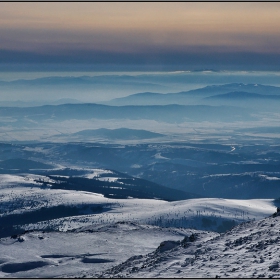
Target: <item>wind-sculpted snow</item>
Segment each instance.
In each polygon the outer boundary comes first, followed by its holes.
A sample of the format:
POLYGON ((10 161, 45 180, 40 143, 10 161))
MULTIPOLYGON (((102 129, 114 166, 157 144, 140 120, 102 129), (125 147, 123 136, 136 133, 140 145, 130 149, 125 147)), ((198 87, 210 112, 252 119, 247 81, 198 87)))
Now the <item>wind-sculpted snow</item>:
POLYGON ((50 232, 32 231, 10 237, 0 239, 0 248, 1 256, 5 256, 0 263, 0 277, 17 277, 32 278, 37 277, 41 278, 48 277, 81 277, 87 273, 91 272, 100 273, 105 270, 126 260, 134 255, 146 254, 156 249, 159 243, 165 240, 182 240, 185 236, 198 231, 186 229, 164 229, 157 227, 146 225, 141 225, 130 222, 120 222, 108 225, 94 225, 71 232, 50 232))
POLYGON ((133 222, 119 222, 106 225, 100 224, 86 226, 70 232, 52 232, 32 231, 10 237, 0 239, 0 248, 4 258, 1 258, 0 269, 0 277, 68 277, 72 278, 76 277, 135 278, 230 278, 278 278, 280 274, 279 254, 280 244, 279 232, 280 228, 280 218, 277 213, 259 221, 252 221, 240 224, 231 230, 221 234, 210 232, 187 229, 163 228, 147 225, 143 225, 133 222))
POLYGON ((280 264, 279 259, 280 239, 279 235, 280 225, 280 217, 275 215, 260 221, 244 223, 223 234, 206 239, 208 235, 204 233, 196 233, 187 236, 182 242, 173 243, 169 242, 169 247, 167 250, 162 250, 168 243, 163 243, 153 252, 146 255, 134 256, 121 264, 110 269, 100 274, 87 274, 86 276, 94 277, 141 278, 279 278, 280 274, 280 264))

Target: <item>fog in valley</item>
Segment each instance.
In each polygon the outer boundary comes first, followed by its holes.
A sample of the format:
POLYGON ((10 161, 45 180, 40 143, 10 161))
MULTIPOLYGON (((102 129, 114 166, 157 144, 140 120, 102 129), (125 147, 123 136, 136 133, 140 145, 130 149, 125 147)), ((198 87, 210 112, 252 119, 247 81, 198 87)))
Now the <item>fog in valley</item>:
MULTIPOLYGON (((88 277, 101 277, 129 275, 157 277, 153 265, 147 274, 141 274, 146 268, 146 262, 158 260, 156 256, 166 251, 166 259, 174 259, 174 251, 179 256, 187 250, 192 256, 190 246, 209 247, 208 240, 220 240, 225 232, 242 223, 253 223, 272 214, 279 205, 280 160, 279 156, 280 138, 280 88, 278 72, 181 71, 175 72, 140 73, 49 73, 21 73, 1 74, 0 127, 0 215, 0 232, 1 242, 16 249, 6 253, 9 259, 3 259, 0 276, 32 277, 34 272, 45 277, 65 276, 71 277, 84 275, 88 277), (70 252, 61 252, 55 249, 62 242, 75 243, 78 237, 80 248, 70 252), (16 244, 22 244, 28 248, 27 260, 9 261, 17 258, 22 249, 16 244), (86 240, 89 235, 92 246, 104 241, 104 245, 90 254, 86 240), (129 270, 128 267, 137 265, 133 256, 137 255, 143 270, 129 270), (132 244, 138 250, 131 252, 128 244, 132 244), (39 244, 48 238, 50 246, 39 244), (72 268, 66 272, 61 263, 72 268), (124 251, 121 255, 117 253, 120 247, 124 251), (154 253, 149 253, 161 243, 154 253), (70 234, 66 242, 65 232, 70 234), (55 269, 46 269, 55 264, 55 269), (37 245, 31 250, 32 243, 37 245)), ((194 261, 179 260, 180 267, 189 267, 194 261)), ((208 273, 200 276, 215 276, 209 267, 208 273)), ((228 248, 233 245, 227 239, 228 248)), ((172 277, 169 272, 163 277, 172 277)))

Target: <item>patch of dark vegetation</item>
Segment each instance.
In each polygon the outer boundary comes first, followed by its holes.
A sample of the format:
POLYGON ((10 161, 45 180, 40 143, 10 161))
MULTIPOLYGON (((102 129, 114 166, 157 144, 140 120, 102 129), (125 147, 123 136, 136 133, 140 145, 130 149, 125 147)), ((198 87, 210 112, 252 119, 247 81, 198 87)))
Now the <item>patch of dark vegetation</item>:
POLYGON ((48 207, 50 208, 43 207, 37 210, 31 212, 27 212, 20 214, 13 214, 0 217, 0 238, 10 236, 17 238, 17 235, 22 233, 22 230, 19 230, 15 225, 19 226, 24 224, 35 223, 43 221, 47 221, 64 217, 77 216, 85 214, 94 214, 101 213, 109 209, 101 205, 87 205, 80 207, 75 206, 59 205, 60 206, 48 207))
POLYGON ((129 176, 125 174, 122 174, 122 178, 117 181, 113 182, 107 181, 101 181, 96 179, 92 179, 76 177, 65 178, 59 183, 53 183, 51 188, 54 189, 79 190, 102 194, 106 197, 111 198, 125 199, 129 197, 144 199, 160 199, 168 201, 184 200, 190 198, 190 195, 184 191, 172 189, 149 181, 143 179, 135 178, 129 176))
POLYGON ((203 227, 208 228, 212 226, 216 226, 216 224, 217 224, 215 220, 208 218, 204 217, 201 219, 202 225, 203 227))
POLYGON ((1 161, 0 162, 0 168, 7 169, 18 169, 22 171, 32 169, 50 169, 54 167, 52 165, 39 162, 31 160, 20 158, 15 158, 13 159, 9 159, 1 161))
POLYGON ((16 225, 6 225, 1 223, 2 216, 0 219, 0 238, 6 237, 10 236, 13 239, 17 239, 20 235, 22 233, 22 229, 20 228, 16 225))
POLYGON ((223 220, 221 224, 217 227, 216 231, 220 233, 225 232, 231 229, 238 224, 237 223, 237 222, 233 220, 223 220))

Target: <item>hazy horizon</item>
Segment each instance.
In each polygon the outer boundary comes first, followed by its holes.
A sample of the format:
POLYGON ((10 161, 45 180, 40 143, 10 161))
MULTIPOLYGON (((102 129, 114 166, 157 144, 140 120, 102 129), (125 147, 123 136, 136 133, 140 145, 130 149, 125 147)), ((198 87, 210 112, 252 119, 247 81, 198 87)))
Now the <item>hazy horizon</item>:
POLYGON ((191 2, 179 3, 161 3, 153 2, 139 3, 135 2, 123 3, 71 3, 14 3, 1 3, 0 18, 0 70, 12 70, 21 69, 37 71, 46 70, 121 71, 163 71, 208 69, 221 70, 280 70, 279 52, 280 46, 279 34, 280 26, 279 16, 280 4, 276 2, 265 3, 243 2, 195 3, 191 2))
POLYGON ((34 72, 28 71, 6 72, 0 72, 0 88, 2 93, 0 97, 0 102, 7 101, 54 101, 62 99, 75 99, 82 102, 100 102, 144 92, 167 93, 174 93, 202 88, 211 85, 219 85, 235 83, 254 84, 258 84, 274 86, 280 86, 279 78, 280 72, 276 71, 211 71, 190 71, 134 72, 99 72, 89 71, 85 72, 73 71, 40 71, 34 72))

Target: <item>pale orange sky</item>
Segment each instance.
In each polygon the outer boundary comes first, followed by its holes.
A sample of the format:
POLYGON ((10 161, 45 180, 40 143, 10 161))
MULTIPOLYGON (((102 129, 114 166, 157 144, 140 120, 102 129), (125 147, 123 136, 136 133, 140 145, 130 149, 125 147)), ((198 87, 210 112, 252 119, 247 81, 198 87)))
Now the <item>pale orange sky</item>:
POLYGON ((157 46, 181 48, 179 47, 206 46, 228 46, 246 50, 251 49, 258 51, 279 51, 280 36, 280 3, 171 3, 69 3, 13 3, 0 3, 0 31, 3 35, 0 44, 0 48, 6 48, 32 50, 40 50, 64 47, 67 43, 69 48, 103 49, 114 50, 135 51, 135 48, 147 48, 157 46))
POLYGON ((255 63, 256 59, 260 61, 260 65, 272 63, 278 65, 280 50, 280 3, 276 2, 267 3, 249 2, 208 2, 178 2, 174 3, 154 2, 150 3, 144 2, 107 2, 103 3, 89 2, 79 3, 63 2, 29 3, 10 2, 0 3, 0 59, 8 63, 12 60, 16 62, 40 61, 55 62, 63 61, 67 63, 75 57, 77 61, 96 63, 102 63, 106 61, 114 64, 119 62, 130 63, 138 62, 146 64, 150 62, 163 64, 183 61, 194 63, 198 60, 203 64, 205 59, 211 58, 211 62, 216 64, 217 58, 223 65, 225 58, 229 64, 235 63, 239 58, 241 65, 255 63), (261 54, 262 58, 257 56, 247 59, 248 54, 261 54), (22 53, 18 58, 12 52, 22 53), (221 59, 220 53, 225 54, 221 59), (36 53, 37 57, 31 55, 36 53))

